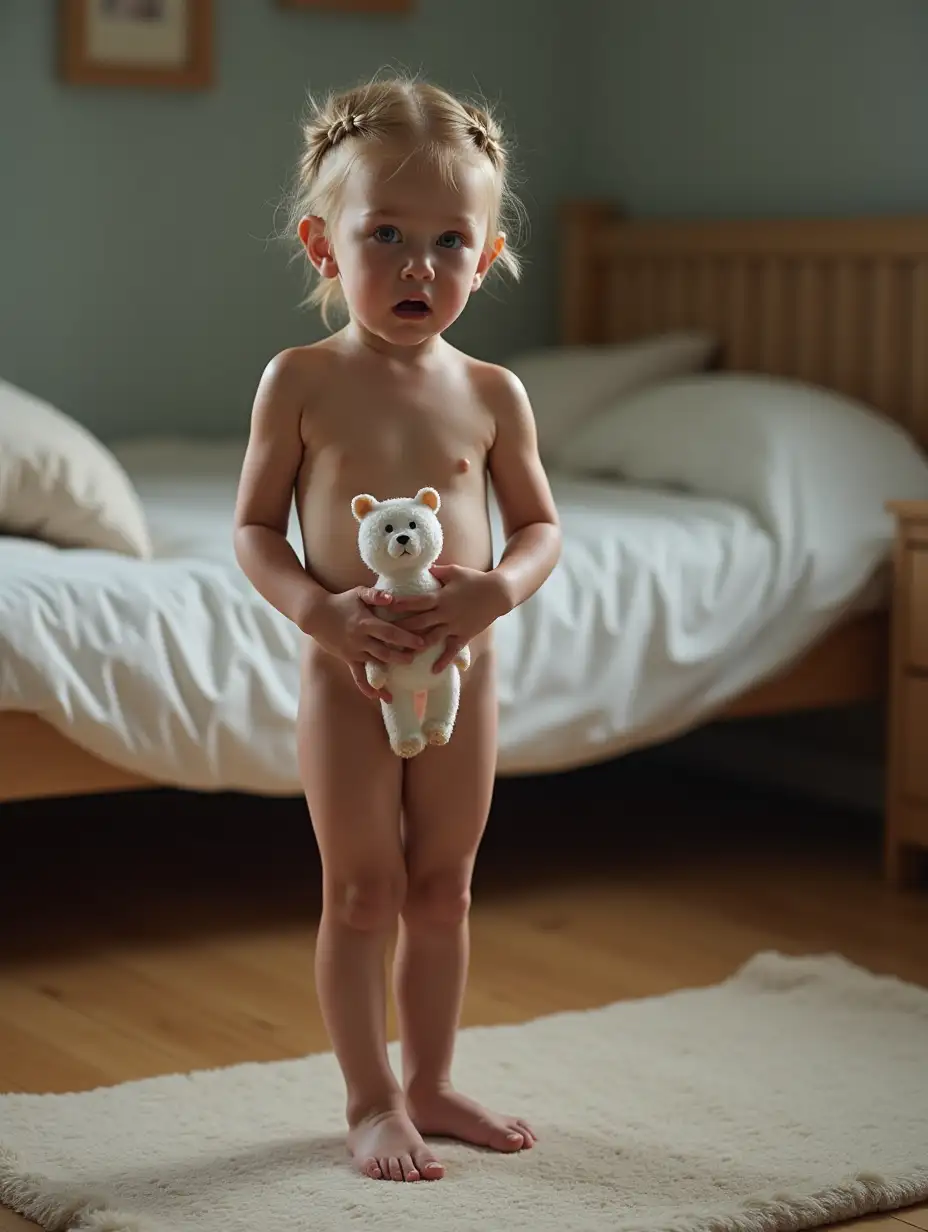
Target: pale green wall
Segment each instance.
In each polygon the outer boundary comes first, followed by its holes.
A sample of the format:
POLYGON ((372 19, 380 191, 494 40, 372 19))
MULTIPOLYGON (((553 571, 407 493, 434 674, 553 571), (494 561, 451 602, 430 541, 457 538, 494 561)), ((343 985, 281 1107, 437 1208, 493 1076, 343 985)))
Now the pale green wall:
POLYGON ((419 0, 413 18, 335 16, 283 11, 274 0, 216 0, 218 85, 208 93, 180 94, 66 87, 53 74, 56 4, 48 0, 2 0, 0 19, 0 375, 52 400, 105 438, 161 431, 213 434, 244 429, 259 371, 276 349, 319 335, 316 319, 295 310, 303 286, 281 247, 263 242, 275 225, 273 210, 291 170, 305 86, 319 92, 400 63, 455 88, 478 89, 500 102, 519 140, 533 221, 532 261, 523 287, 475 301, 454 333, 454 341, 490 358, 547 332, 554 303, 554 265, 542 259, 552 245, 550 209, 558 174, 560 104, 554 28, 556 0, 419 0))
POLYGON ((631 211, 653 214, 850 214, 867 211, 928 210, 928 4, 923 0, 610 0, 588 0, 590 18, 576 36, 583 53, 581 140, 571 147, 571 170, 583 192, 620 196, 631 211))
POLYGON ((481 355, 499 359, 521 344, 554 338, 557 255, 553 205, 569 193, 611 195, 637 214, 840 213, 928 209, 928 4, 921 0, 574 0, 419 0, 413 18, 338 17, 285 12, 272 0, 217 0, 219 85, 201 96, 67 88, 55 79, 53 0, 0 0, 0 374, 58 402, 105 437, 163 430, 215 433, 244 428, 256 379, 266 359, 280 347, 318 334, 315 320, 295 311, 301 283, 281 251, 264 243, 294 154, 303 87, 324 89, 398 62, 461 89, 477 84, 506 109, 522 151, 532 223, 530 262, 523 286, 472 305, 453 338, 481 355))

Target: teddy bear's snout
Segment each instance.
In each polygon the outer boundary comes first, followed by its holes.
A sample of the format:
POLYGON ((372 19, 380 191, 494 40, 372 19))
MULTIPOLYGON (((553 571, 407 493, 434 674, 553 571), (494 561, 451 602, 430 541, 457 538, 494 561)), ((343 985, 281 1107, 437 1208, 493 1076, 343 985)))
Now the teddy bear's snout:
POLYGON ((419 536, 404 531, 400 533, 395 533, 390 536, 387 547, 390 557, 395 560, 404 557, 419 557, 422 547, 419 536))

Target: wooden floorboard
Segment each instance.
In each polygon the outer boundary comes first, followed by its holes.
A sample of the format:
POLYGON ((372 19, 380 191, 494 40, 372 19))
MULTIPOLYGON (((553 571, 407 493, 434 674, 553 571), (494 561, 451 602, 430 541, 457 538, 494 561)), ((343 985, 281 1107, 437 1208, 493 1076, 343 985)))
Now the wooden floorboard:
MULTIPOLYGON (((918 1208, 911 1208, 899 1213, 898 1220, 912 1227, 924 1230, 928 1230, 928 1205, 924 1205, 918 1208)), ((894 1232, 900 1232, 897 1228, 894 1232)))
MULTIPOLYGON (((0 807, 4 855, 0 924, 0 1091, 70 1091, 182 1069, 297 1056, 328 1047, 312 985, 312 954, 319 907, 319 867, 307 818, 300 803, 153 793, 0 807)), ((501 781, 475 879, 472 965, 463 1025, 500 1023, 717 982, 762 948, 798 953, 834 950, 869 968, 928 986, 928 889, 897 893, 881 880, 879 827, 875 819, 816 808, 680 775, 656 774, 647 759, 537 781, 501 781)), ((928 1207, 868 1218, 871 1232, 928 1230, 928 1207)), ((33 1227, 0 1210, 0 1232, 33 1227)))

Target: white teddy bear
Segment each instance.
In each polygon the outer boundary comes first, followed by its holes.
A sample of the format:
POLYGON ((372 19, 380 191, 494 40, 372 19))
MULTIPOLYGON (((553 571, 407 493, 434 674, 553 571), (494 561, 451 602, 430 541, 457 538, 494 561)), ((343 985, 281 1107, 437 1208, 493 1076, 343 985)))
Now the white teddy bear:
MULTIPOLYGON (((399 498, 380 501, 367 494, 356 495, 352 501, 352 512, 360 524, 358 538, 361 558, 377 576, 375 589, 388 590, 397 597, 423 594, 440 588, 440 583, 429 571, 443 549, 443 533, 437 514, 441 502, 437 491, 431 488, 421 488, 414 498, 399 498)), ((421 753, 426 744, 443 745, 450 741, 460 696, 460 670, 467 670, 472 659, 466 645, 452 663, 437 675, 431 670, 444 649, 443 643, 420 652, 409 664, 367 664, 366 675, 371 687, 390 691, 392 703, 381 702, 385 725, 393 752, 407 759, 421 753), (427 694, 421 720, 417 707, 417 695, 427 694)), ((401 618, 387 608, 377 608, 378 615, 388 620, 401 618)))

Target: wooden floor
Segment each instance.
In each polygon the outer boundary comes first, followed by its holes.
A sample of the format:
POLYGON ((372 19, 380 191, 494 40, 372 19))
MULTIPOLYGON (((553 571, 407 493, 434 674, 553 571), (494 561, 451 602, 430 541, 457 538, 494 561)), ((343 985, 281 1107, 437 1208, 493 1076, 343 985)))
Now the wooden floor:
MULTIPOLYGON (((308 823, 300 802, 152 795, 0 808, 4 845, 0 930, 0 1091, 65 1091, 197 1067, 295 1056, 327 1047, 312 987, 312 951, 319 906, 319 868, 308 823)), ((542 781, 501 781, 475 881, 472 966, 464 1025, 507 1022, 719 981, 761 948, 793 953, 835 950, 872 969, 928 985, 928 890, 897 894, 881 882, 877 822, 681 776, 656 775, 647 760, 542 781)), ((866 1220, 872 1229, 928 1228, 927 1207, 866 1220)), ((2 1232, 33 1226, 0 1210, 2 1232)))

